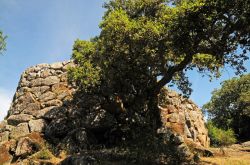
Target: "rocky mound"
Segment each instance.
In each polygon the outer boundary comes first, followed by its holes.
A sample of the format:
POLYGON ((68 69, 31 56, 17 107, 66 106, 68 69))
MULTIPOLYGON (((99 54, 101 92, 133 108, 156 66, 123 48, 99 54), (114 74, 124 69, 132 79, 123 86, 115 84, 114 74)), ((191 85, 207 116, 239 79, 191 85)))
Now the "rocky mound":
MULTIPOLYGON (((71 62, 61 62, 63 63, 45 64, 41 64, 27 69, 22 75, 19 83, 9 111, 7 117, 0 123, 0 164, 8 164, 15 162, 25 162, 46 157, 52 158, 52 152, 59 157, 65 149, 68 154, 82 153, 87 152, 84 157, 71 157, 63 161, 73 164, 78 164, 73 162, 93 160, 96 157, 104 157, 103 160, 110 156, 110 160, 116 159, 124 159, 126 156, 126 150, 114 156, 113 148, 106 152, 101 146, 105 144, 105 147, 114 146, 120 143, 119 139, 126 139, 126 135, 121 135, 112 130, 116 127, 117 119, 114 114, 103 108, 102 103, 103 97, 96 95, 88 95, 82 96, 77 94, 76 88, 68 84, 66 71, 68 66, 72 66, 71 62), (91 151, 93 156, 88 156, 91 151), (40 158, 35 156, 40 154, 40 158)), ((196 145, 205 147, 209 146, 209 140, 207 130, 205 127, 203 117, 200 109, 190 100, 184 98, 175 92, 164 89, 160 97, 160 103, 159 107, 163 124, 163 128, 158 130, 159 134, 165 134, 165 138, 171 143, 181 156, 186 157, 190 157, 190 152, 185 143, 192 143, 196 145)))

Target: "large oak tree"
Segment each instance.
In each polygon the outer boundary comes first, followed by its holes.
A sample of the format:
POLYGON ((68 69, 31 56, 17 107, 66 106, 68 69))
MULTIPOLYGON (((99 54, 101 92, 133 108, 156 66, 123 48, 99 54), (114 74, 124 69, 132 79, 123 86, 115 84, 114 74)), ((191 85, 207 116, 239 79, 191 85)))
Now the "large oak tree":
POLYGON ((176 1, 166 0, 111 0, 103 6, 107 9, 100 25, 101 31, 99 35, 89 41, 77 40, 74 45, 72 58, 78 67, 70 68, 70 76, 79 86, 82 91, 89 92, 97 92, 107 95, 109 102, 120 102, 124 113, 131 114, 137 113, 149 119, 154 123, 154 119, 159 117, 156 112, 157 96, 166 84, 175 84, 186 95, 190 95, 191 91, 190 83, 186 74, 190 70, 196 70, 202 74, 214 77, 220 76, 220 70, 227 65, 235 69, 237 74, 241 73, 245 70, 243 63, 248 57, 250 42, 249 34, 250 32, 250 0, 180 0, 176 1))

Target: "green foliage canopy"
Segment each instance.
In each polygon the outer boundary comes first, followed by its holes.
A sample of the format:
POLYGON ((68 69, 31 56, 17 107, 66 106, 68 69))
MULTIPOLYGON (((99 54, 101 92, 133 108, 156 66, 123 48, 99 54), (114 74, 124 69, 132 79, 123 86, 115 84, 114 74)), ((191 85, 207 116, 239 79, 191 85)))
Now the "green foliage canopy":
POLYGON ((233 129, 240 139, 250 139, 250 131, 249 133, 250 127, 250 74, 246 74, 238 78, 234 78, 230 80, 224 81, 221 88, 213 91, 211 100, 202 107, 208 114, 211 121, 218 127, 224 129, 233 129))
POLYGON ((209 137, 210 137, 211 144, 214 146, 225 146, 233 144, 237 141, 233 130, 232 129, 224 130, 217 127, 210 121, 207 124, 209 137))
POLYGON ((107 9, 100 25, 101 31, 100 35, 89 41, 83 41, 77 40, 74 47, 73 58, 78 67, 71 69, 71 77, 77 81, 81 87, 87 90, 89 86, 100 86, 100 82, 104 82, 111 93, 117 93, 124 96, 132 95, 157 95, 163 86, 171 82, 177 85, 188 96, 191 92, 190 84, 186 75, 186 71, 195 69, 204 74, 211 76, 220 76, 219 69, 228 64, 236 69, 236 73, 241 73, 246 70, 243 65, 243 61, 248 59, 247 54, 249 50, 249 20, 250 4, 249 0, 183 0, 179 1, 157 0, 111 0, 103 6, 107 9), (242 50, 241 54, 236 50, 240 47, 242 50))
POLYGON ((220 74, 220 69, 227 65, 235 68, 237 74, 242 73, 245 69, 242 63, 248 58, 247 54, 250 49, 249 8, 250 0, 182 0, 178 1, 158 0, 111 0, 103 6, 107 9, 100 24, 101 34, 88 41, 77 40, 74 45, 72 58, 77 66, 69 69, 69 77, 78 85, 81 90, 92 94, 97 93, 105 97, 106 102, 102 104, 109 109, 120 109, 120 112, 126 112, 120 115, 119 122, 123 124, 126 123, 129 128, 133 128, 144 123, 152 123, 149 127, 154 129, 160 126, 160 116, 157 107, 157 97, 163 87, 167 84, 174 84, 188 96, 191 92, 191 85, 186 74, 190 70, 196 70, 201 73, 217 78, 220 74), (236 50, 241 47, 241 52, 236 50))

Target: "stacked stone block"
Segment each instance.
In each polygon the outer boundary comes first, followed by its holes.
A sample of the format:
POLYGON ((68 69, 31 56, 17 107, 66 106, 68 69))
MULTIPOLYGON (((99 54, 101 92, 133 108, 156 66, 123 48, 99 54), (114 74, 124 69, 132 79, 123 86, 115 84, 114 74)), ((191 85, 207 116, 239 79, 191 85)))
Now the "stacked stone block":
POLYGON ((186 141, 193 142, 198 145, 205 146, 203 147, 208 147, 210 143, 210 140, 208 136, 208 132, 206 126, 205 128, 205 123, 204 118, 202 112, 199 107, 195 104, 189 99, 183 97, 179 94, 174 91, 173 91, 165 89, 163 90, 164 94, 164 101, 160 102, 159 108, 161 112, 161 116, 163 124, 163 127, 168 128, 179 134, 183 136, 183 137, 186 141))
MULTIPOLYGON (((48 135, 54 132, 51 126, 58 125, 59 134, 61 130, 66 131, 68 130, 63 127, 69 127, 66 118, 73 116, 68 116, 70 109, 66 104, 71 101, 76 90, 75 88, 68 84, 67 75, 67 68, 74 65, 69 61, 67 62, 60 62, 52 64, 40 64, 27 69, 22 75, 10 108, 4 121, 0 122, 0 152, 5 153, 0 156, 0 161, 2 156, 9 159, 5 162, 11 161, 14 152, 14 156, 18 156, 33 153, 30 149, 35 142, 29 136, 33 134, 37 136, 42 137, 46 130, 48 135)), ((173 132, 178 134, 186 141, 190 141, 194 143, 205 147, 209 147, 209 140, 207 131, 201 110, 190 100, 184 98, 177 94, 176 92, 164 89, 164 99, 160 102, 159 107, 161 114, 164 129, 172 130, 173 132)), ((85 127, 91 127, 98 117, 103 116, 104 110, 100 110, 96 115, 91 122, 85 122, 92 124, 87 125, 85 123, 85 127)), ((86 131, 83 131, 83 135, 85 135, 86 131)))

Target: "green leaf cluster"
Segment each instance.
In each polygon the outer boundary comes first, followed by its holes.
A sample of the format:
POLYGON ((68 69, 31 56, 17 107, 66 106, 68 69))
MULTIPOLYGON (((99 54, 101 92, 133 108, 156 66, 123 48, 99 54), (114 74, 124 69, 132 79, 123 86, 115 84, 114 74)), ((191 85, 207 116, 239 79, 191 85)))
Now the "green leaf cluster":
POLYGON ((203 106, 203 110, 207 112, 211 121, 218 127, 224 129, 233 129, 238 136, 239 139, 250 139, 250 132, 249 134, 250 127, 250 74, 247 74, 240 77, 234 78, 223 82, 221 88, 213 91, 211 100, 203 106))
POLYGON ((217 147, 218 146, 226 146, 236 143, 236 141, 237 141, 233 130, 232 129, 224 130, 217 127, 211 122, 211 121, 207 123, 209 138, 210 136, 210 141, 212 145, 217 147))
POLYGON ((187 95, 191 95, 191 84, 186 73, 190 70, 197 70, 202 74, 212 77, 220 77, 220 70, 226 65, 236 68, 236 73, 241 73, 246 70, 243 65, 244 61, 248 59, 249 45, 249 13, 250 0, 179 0, 175 1, 167 0, 110 0, 103 6, 107 9, 100 25, 101 33, 90 41, 76 41, 72 57, 78 67, 70 69, 71 77, 73 80, 77 81, 80 87, 88 89, 95 86, 105 88, 108 93, 119 95, 122 100, 130 100, 134 98, 143 96, 154 97, 159 94, 161 89, 167 84, 174 84, 187 95), (236 51, 240 47, 242 52, 236 51))
MULTIPOLYGON (((176 85, 187 97, 192 93, 191 84, 187 75, 187 71, 196 70, 200 73, 212 77, 220 77, 220 71, 225 65, 230 66, 235 69, 236 73, 242 73, 245 69, 243 63, 248 57, 248 53, 250 48, 249 11, 250 0, 110 0, 104 5, 106 11, 100 24, 100 34, 94 38, 88 41, 78 40, 74 43, 72 58, 76 66, 69 69, 69 77, 71 81, 75 83, 84 94, 103 96, 100 100, 100 107, 115 115, 117 122, 115 130, 122 135, 129 135, 132 139, 136 139, 138 135, 138 130, 147 128, 154 134, 156 129, 161 126, 161 121, 159 111, 157 106, 159 101, 158 97, 165 85, 176 85), (239 47, 243 51, 236 51, 239 47)), ((232 118, 228 118, 226 122, 223 120, 217 120, 226 125, 231 122, 232 118)), ((242 101, 248 99, 248 92, 241 96, 242 101)), ((89 105, 89 112, 97 105, 89 105)), ((228 140, 221 135, 220 140, 228 140)), ((223 119, 223 115, 217 118, 223 119)))
POLYGON ((71 67, 68 69, 69 73, 69 79, 76 82, 82 90, 87 91, 94 87, 98 85, 100 80, 100 69, 95 63, 94 55, 95 49, 95 43, 90 41, 86 41, 76 40, 74 46, 73 51, 72 58, 74 58, 74 62, 76 63, 78 67, 71 67))

